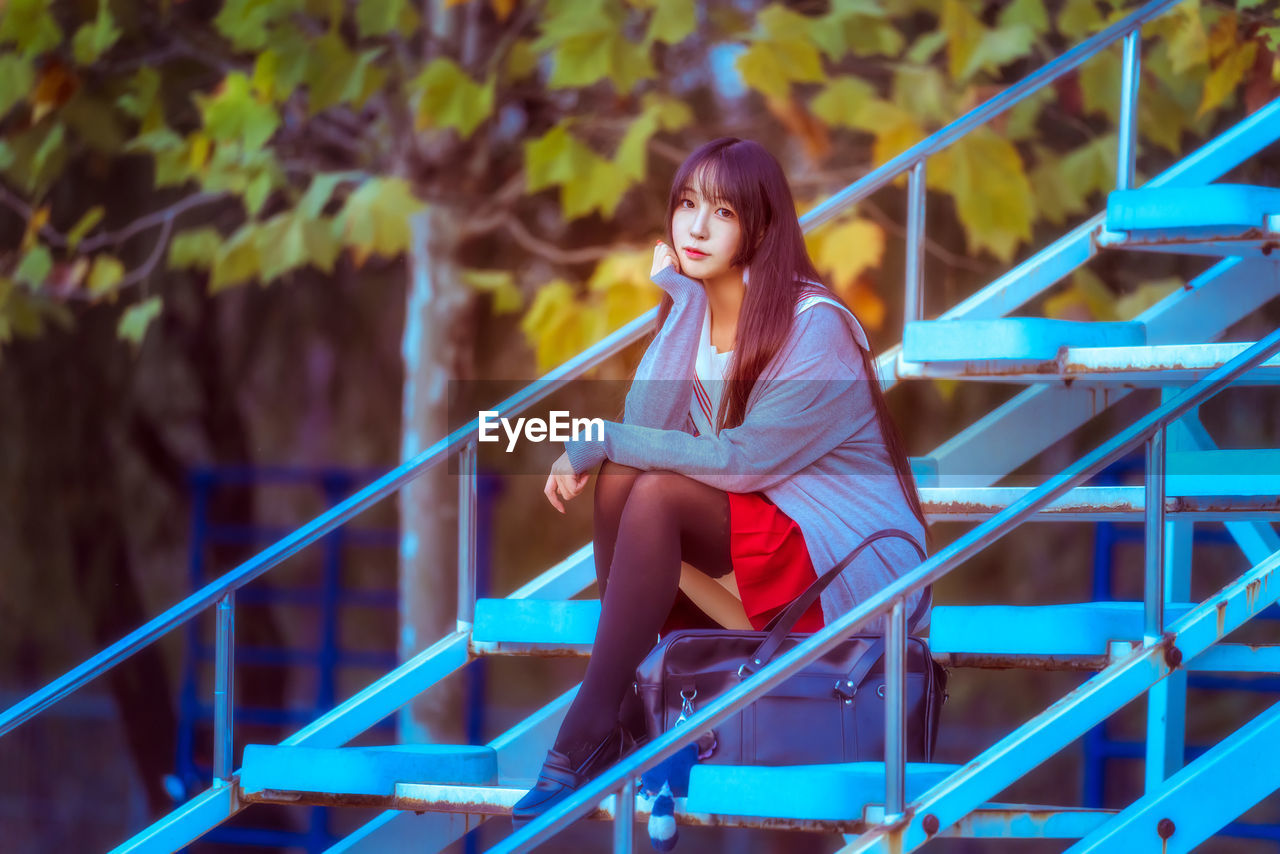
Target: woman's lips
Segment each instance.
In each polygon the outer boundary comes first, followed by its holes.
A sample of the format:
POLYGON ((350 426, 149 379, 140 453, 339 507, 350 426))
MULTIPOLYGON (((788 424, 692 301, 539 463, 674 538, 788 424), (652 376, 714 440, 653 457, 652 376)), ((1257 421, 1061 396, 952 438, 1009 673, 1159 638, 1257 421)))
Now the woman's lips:
POLYGON ((683 251, 690 259, 699 259, 708 257, 708 254, 699 252, 684 247, 683 251))

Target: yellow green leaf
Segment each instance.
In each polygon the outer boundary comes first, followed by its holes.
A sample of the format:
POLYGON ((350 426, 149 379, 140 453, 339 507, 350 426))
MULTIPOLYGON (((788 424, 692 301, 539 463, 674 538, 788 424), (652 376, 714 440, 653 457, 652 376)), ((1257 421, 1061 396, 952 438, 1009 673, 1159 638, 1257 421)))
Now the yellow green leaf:
POLYGON ((885 247, 885 235, 882 228, 869 220, 860 218, 846 218, 822 228, 821 254, 814 259, 820 269, 830 276, 837 288, 851 287, 861 274, 880 265, 885 247))
POLYGON ((526 338, 535 349, 539 371, 544 372, 556 366, 581 351, 586 344, 584 335, 583 308, 576 302, 571 285, 561 280, 555 280, 537 291, 530 307, 521 321, 521 328, 526 338))
POLYGON ((307 190, 296 207, 306 218, 319 218, 329 201, 334 190, 346 177, 340 173, 323 173, 313 176, 307 190))
POLYGON ((68 247, 74 250, 80 241, 91 230, 102 220, 105 214, 105 208, 100 205, 96 205, 87 210, 67 234, 68 247))
POLYGON ((282 30, 288 30, 287 26, 276 28, 276 24, 285 20, 303 8, 303 0, 225 0, 220 11, 214 19, 215 26, 232 44, 237 51, 262 50, 282 30))
POLYGON ((614 161, 624 176, 629 180, 635 182, 643 181, 646 175, 648 144, 653 134, 657 132, 659 125, 659 120, 655 111, 646 110, 630 124, 615 154, 614 161))
POLYGON ((1085 201, 1096 193, 1103 194, 1114 188, 1117 173, 1118 139, 1117 134, 1107 134, 1081 146, 1061 157, 1061 166, 1064 177, 1085 201))
POLYGON ((611 217, 626 191, 632 183, 622 169, 611 161, 592 153, 580 162, 578 172, 561 186, 561 208, 566 219, 572 220, 598 210, 603 217, 611 217))
POLYGON ((1211 72, 1205 83, 1203 97, 1196 114, 1197 118, 1222 105, 1234 93, 1246 74, 1253 66, 1257 53, 1258 43, 1250 40, 1229 53, 1211 72))
POLYGON ((115 24, 107 0, 99 0, 98 13, 94 21, 80 27, 73 38, 73 54, 78 64, 88 65, 94 62, 115 44, 122 32, 115 24))
POLYGON ((14 274, 15 281, 26 284, 33 289, 37 289, 44 283, 52 269, 52 257, 48 248, 41 244, 33 247, 24 254, 14 274))
POLYGON ((940 29, 947 34, 948 52, 948 72, 954 81, 962 79, 964 70, 969 67, 982 39, 985 28, 977 16, 958 0, 944 0, 941 15, 940 29))
POLYGON ((1172 22, 1173 31, 1168 42, 1168 52, 1173 72, 1180 74, 1196 66, 1208 64, 1209 60, 1208 41, 1201 16, 1199 0, 1187 0, 1175 7, 1172 22))
POLYGON ((259 273, 261 266, 261 259, 256 238, 256 223, 247 222, 220 245, 215 256, 209 286, 210 293, 217 293, 225 289, 246 284, 253 280, 259 273))
POLYGON ((985 247, 1002 260, 1008 263, 1020 242, 1030 239, 1034 208, 1032 190, 1017 149, 1007 140, 984 128, 963 137, 946 151, 946 172, 960 219, 971 247, 975 250, 985 247))
POLYGON ((920 36, 908 51, 905 57, 908 62, 917 65, 923 65, 929 63, 938 50, 945 46, 948 40, 946 31, 939 29, 920 36))
POLYGON ((915 66, 901 65, 894 73, 892 88, 893 102, 903 107, 921 124, 944 124, 957 114, 956 99, 941 70, 928 65, 915 66))
POLYGON ((507 270, 465 270, 460 273, 460 280, 469 287, 478 291, 491 294, 493 299, 493 308, 496 314, 505 314, 519 311, 523 302, 521 294, 515 282, 513 274, 507 270))
POLYGON ((468 138, 479 124, 491 115, 494 103, 495 83, 492 78, 485 83, 476 83, 467 73, 449 58, 434 59, 411 84, 410 91, 418 99, 416 126, 420 129, 431 127, 455 128, 463 139, 468 138))
POLYGON ((1067 177, 1062 167, 1061 159, 1052 153, 1046 153, 1045 158, 1041 160, 1031 172, 1029 178, 1038 211, 1041 216, 1056 225, 1062 225, 1068 216, 1082 212, 1085 208, 1085 198, 1078 187, 1067 177))
POLYGON ((51 12, 55 5, 47 0, 8 0, 0 9, 0 45, 14 43, 23 57, 31 58, 55 47, 63 41, 62 32, 51 12))
POLYGON ((676 131, 684 129, 693 122, 693 116, 692 109, 684 100, 654 92, 646 92, 641 99, 642 108, 647 111, 652 111, 658 118, 660 128, 665 131, 676 131))
POLYGON ((876 97, 876 91, 873 85, 862 78, 850 76, 840 76, 831 80, 811 101, 810 106, 811 111, 830 126, 863 127, 856 121, 865 104, 876 97))
POLYGON ((404 179, 393 177, 369 178, 358 188, 348 198, 337 220, 337 227, 345 243, 367 252, 374 252, 386 257, 393 257, 407 250, 411 243, 411 219, 425 208, 424 203, 417 199, 404 179))
POLYGON ((1139 120, 1138 125, 1141 136, 1157 144, 1174 156, 1182 152, 1181 139, 1185 124, 1187 113, 1182 104, 1159 79, 1152 81, 1154 85, 1143 86, 1138 103, 1139 120))
POLYGON ((1104 26, 1104 19, 1094 0, 1067 0, 1062 7, 1057 18, 1057 28, 1060 33, 1074 40, 1080 40, 1096 31, 1104 26))
POLYGON ((551 128, 540 138, 528 141, 524 145, 526 185, 526 192, 531 194, 551 186, 561 184, 573 178, 578 168, 577 159, 590 151, 570 134, 567 124, 561 123, 551 128))
POLYGON ((1034 33, 1043 34, 1049 30, 1049 20, 1045 0, 1014 0, 1006 4, 1001 10, 997 19, 997 25, 1002 28, 1014 25, 1024 25, 1030 28, 1034 33))
POLYGON ((94 259, 87 281, 87 288, 91 295, 96 298, 111 292, 123 280, 125 269, 123 263, 118 259, 109 255, 98 255, 94 259))
POLYGON ((1237 19, 1234 11, 1228 11, 1215 22, 1208 33, 1208 43, 1209 57, 1211 61, 1219 60, 1234 50, 1239 43, 1237 36, 1237 19))
POLYGON ((1086 321, 1113 321, 1117 319, 1114 295, 1094 272, 1085 266, 1074 271, 1068 285, 1044 300, 1044 315, 1056 319, 1086 321))
POLYGON ((790 95, 790 80, 784 60, 775 49, 772 42, 756 41, 735 58, 735 68, 745 84, 771 97, 784 99, 790 95))
POLYGON ((357 31, 361 39, 384 35, 397 28, 406 5, 405 0, 360 0, 356 5, 356 17, 357 31))
POLYGON ((213 96, 196 95, 195 99, 203 116, 205 129, 215 141, 239 143, 250 149, 261 148, 275 132, 279 124, 278 112, 270 105, 260 102, 251 92, 249 79, 241 72, 236 71, 228 74, 217 92, 213 96))
POLYGON ((1178 277, 1166 277, 1141 283, 1135 290, 1117 299, 1115 303, 1116 316, 1120 319, 1129 320, 1137 317, 1158 302, 1184 287, 1184 280, 1178 277))
POLYGON ((4 116, 13 106, 23 100, 33 88, 35 78, 33 68, 29 60, 15 53, 0 53, 0 117, 4 116))
POLYGON ((191 269, 208 270, 213 264, 223 240, 221 235, 215 227, 207 226, 181 232, 174 236, 168 251, 168 266, 174 270, 191 269))
POLYGON ((1052 87, 1046 86, 1036 91, 1009 110, 1007 123, 1003 134, 1010 140, 1018 141, 1034 137, 1037 132, 1036 127, 1041 113, 1046 106, 1057 100, 1057 95, 1052 87))
POLYGON ((670 44, 678 44, 692 34, 696 26, 696 5, 685 0, 655 0, 653 14, 645 37, 646 41, 658 41, 670 44))
POLYGON ((517 39, 511 46, 502 66, 504 83, 513 83, 521 80, 533 73, 537 69, 539 61, 539 55, 532 49, 530 39, 517 39))
POLYGON ((1114 45, 1087 60, 1078 71, 1081 86, 1083 105, 1086 112, 1100 113, 1108 117, 1113 124, 1118 122, 1120 99, 1121 58, 1119 45, 1114 45))
MULTIPOLYGON (((251 89, 255 96, 264 101, 272 102, 276 100, 276 83, 280 62, 279 54, 274 50, 268 49, 259 53, 255 61, 253 74, 251 80, 251 89)), ((281 91, 282 96, 288 92, 281 91)))
POLYGON ((135 345, 140 345, 151 323, 160 313, 162 306, 161 296, 153 296, 139 303, 131 306, 122 314, 117 327, 117 335, 120 339, 129 341, 135 345))

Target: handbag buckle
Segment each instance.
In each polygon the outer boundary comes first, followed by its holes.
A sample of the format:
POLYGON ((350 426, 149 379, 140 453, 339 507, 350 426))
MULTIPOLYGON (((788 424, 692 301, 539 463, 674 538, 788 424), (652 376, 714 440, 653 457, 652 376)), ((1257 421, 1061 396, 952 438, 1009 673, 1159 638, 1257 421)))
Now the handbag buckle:
POLYGON ((845 679, 840 679, 835 682, 834 689, 834 693, 838 696, 844 699, 845 703, 851 703, 856 695, 858 690, 857 686, 851 680, 845 679))
POLYGON ((759 660, 749 660, 741 664, 737 671, 737 675, 740 680, 748 677, 754 675, 761 663, 759 660))
POLYGON ((685 722, 689 716, 693 714, 695 710, 693 702, 697 695, 697 691, 695 687, 691 693, 686 693, 686 689, 680 689, 680 696, 682 703, 681 713, 674 724, 679 725, 685 722))

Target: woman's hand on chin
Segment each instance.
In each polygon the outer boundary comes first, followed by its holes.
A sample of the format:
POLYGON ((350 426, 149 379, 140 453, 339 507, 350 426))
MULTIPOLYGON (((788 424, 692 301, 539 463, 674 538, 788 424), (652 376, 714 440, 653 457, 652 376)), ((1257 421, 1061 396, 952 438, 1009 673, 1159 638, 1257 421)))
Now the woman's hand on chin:
POLYGON ((674 266, 677 272, 684 275, 679 263, 678 257, 672 248, 668 246, 660 240, 655 243, 653 263, 650 276, 654 275, 666 267, 670 266, 674 266))
POLYGON ((544 488, 544 493, 551 504, 561 513, 566 513, 561 499, 567 501, 572 499, 584 490, 589 479, 590 473, 575 474, 566 451, 553 464, 551 472, 544 488))

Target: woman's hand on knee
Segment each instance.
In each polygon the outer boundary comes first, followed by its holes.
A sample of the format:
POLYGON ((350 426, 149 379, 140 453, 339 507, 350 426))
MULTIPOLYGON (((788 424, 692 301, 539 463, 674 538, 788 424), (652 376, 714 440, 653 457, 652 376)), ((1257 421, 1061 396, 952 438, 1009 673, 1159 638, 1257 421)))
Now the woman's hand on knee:
POLYGON ((561 513, 565 512, 561 499, 568 501, 580 494, 585 488, 590 476, 590 472, 575 475, 567 453, 563 453, 553 465, 544 490, 549 502, 561 513))

